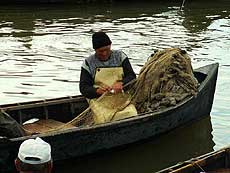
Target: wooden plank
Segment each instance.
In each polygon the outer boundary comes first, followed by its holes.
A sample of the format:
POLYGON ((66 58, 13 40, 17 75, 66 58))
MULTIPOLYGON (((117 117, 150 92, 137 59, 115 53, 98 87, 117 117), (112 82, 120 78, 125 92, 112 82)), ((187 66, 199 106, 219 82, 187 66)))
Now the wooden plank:
POLYGON ((175 165, 159 171, 156 173, 169 173, 167 172, 174 173, 185 173, 183 172, 190 173, 200 172, 209 173, 214 173, 209 171, 216 170, 221 168, 225 168, 225 169, 229 168, 230 165, 225 161, 226 159, 226 157, 229 153, 229 148, 223 148, 223 149, 216 151, 211 152, 195 158, 179 163, 175 165))
MULTIPOLYGON (((62 123, 62 122, 51 119, 46 119, 48 120, 41 119, 43 120, 40 120, 34 123, 28 124, 23 125, 23 128, 27 131, 33 134, 36 133, 45 133, 49 131, 53 130, 65 124, 66 123, 62 123)), ((65 126, 64 127, 62 130, 66 129, 75 128, 76 128, 76 127, 70 124, 65 126)))

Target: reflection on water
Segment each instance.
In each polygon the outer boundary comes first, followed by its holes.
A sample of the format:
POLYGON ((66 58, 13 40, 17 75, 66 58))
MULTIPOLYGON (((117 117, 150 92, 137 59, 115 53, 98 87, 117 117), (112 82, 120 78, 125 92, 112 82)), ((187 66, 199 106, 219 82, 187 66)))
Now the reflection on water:
POLYGON ((78 159, 73 159, 60 163, 55 163, 54 168, 56 173, 63 173, 66 169, 70 172, 75 172, 79 171, 82 173, 108 173, 106 172, 115 173, 125 173, 130 172, 135 173, 146 172, 154 172, 161 169, 179 162, 208 152, 213 151, 214 142, 213 142, 211 133, 212 129, 210 118, 208 115, 208 117, 185 127, 177 129, 167 134, 158 137, 149 141, 144 142, 140 143, 127 147, 118 149, 110 152, 106 152, 93 155, 86 158, 78 159))
POLYGON ((113 49, 123 49, 130 58, 136 73, 138 73, 141 67, 149 56, 157 49, 169 47, 179 47, 187 50, 192 57, 194 67, 222 60, 219 56, 208 56, 211 47, 213 47, 213 42, 219 41, 222 48, 227 42, 226 49, 229 45, 228 31, 229 29, 229 12, 226 8, 228 4, 217 9, 219 10, 211 9, 195 8, 193 4, 188 3, 182 12, 178 3, 165 4, 150 3, 136 3, 128 4, 122 3, 106 4, 102 7, 84 5, 80 6, 20 6, 16 7, 2 6, 0 8, 0 78, 3 84, 1 85, 2 97, 1 104, 42 99, 79 94, 78 84, 80 73, 80 67, 83 59, 93 52, 91 45, 91 36, 94 30, 102 29, 108 32, 113 42, 113 49), (216 20, 220 21, 214 28, 209 28, 216 20), (220 32, 220 28, 225 28, 225 32, 220 32), (217 34, 212 35, 213 31, 217 34), (217 39, 222 36, 221 40, 217 39), (221 21, 218 19, 226 19, 221 21))
MULTIPOLYGON (((186 1, 184 9, 180 10, 181 3, 168 2, 162 3, 151 2, 131 3, 119 3, 91 5, 31 6, 0 6, 0 100, 0 104, 11 103, 79 94, 78 85, 81 65, 84 58, 93 52, 91 45, 91 36, 94 30, 104 29, 112 39, 114 49, 122 49, 129 57, 134 69, 137 74, 149 56, 157 49, 172 47, 180 47, 188 52, 192 60, 192 64, 194 68, 219 61, 220 66, 214 102, 211 114, 211 120, 213 129, 212 133, 215 144, 214 150, 230 144, 230 115, 230 109, 229 105, 230 97, 230 61, 229 57, 230 53, 230 1, 219 0, 214 2, 186 1)), ((168 135, 144 144, 138 144, 130 148, 126 148, 119 151, 97 156, 92 156, 91 161, 85 160, 76 162, 78 167, 83 164, 82 169, 87 166, 83 163, 91 163, 90 170, 94 168, 99 170, 108 169, 116 168, 121 165, 124 169, 143 170, 156 170, 163 167, 162 162, 167 166, 180 160, 212 150, 213 146, 210 135, 206 141, 203 134, 193 130, 181 132, 177 130, 174 135, 168 135), (127 167, 128 162, 143 166, 137 168, 127 167), (173 136, 177 136, 175 141, 173 136), (178 149, 181 153, 177 154, 178 149)), ((212 131, 206 126, 200 127, 200 132, 212 131)))

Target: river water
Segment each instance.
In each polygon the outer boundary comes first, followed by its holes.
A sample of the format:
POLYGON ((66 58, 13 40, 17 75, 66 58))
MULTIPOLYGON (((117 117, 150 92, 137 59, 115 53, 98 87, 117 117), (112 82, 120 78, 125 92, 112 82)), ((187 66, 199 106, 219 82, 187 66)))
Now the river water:
POLYGON ((129 57, 134 70, 138 74, 141 67, 155 50, 172 47, 178 47, 187 51, 191 58, 194 68, 216 62, 220 64, 216 91, 211 116, 187 127, 177 129, 161 137, 118 149, 89 156, 85 158, 78 158, 63 162, 54 164, 55 172, 101 172, 141 172, 150 173, 184 160, 210 151, 219 149, 230 144, 230 58, 230 2, 218 2, 185 2, 184 8, 180 9, 182 3, 155 3, 151 2, 133 3, 92 4, 88 5, 57 5, 29 6, 0 6, 0 104, 12 103, 75 95, 79 94, 79 78, 82 61, 93 52, 91 44, 92 31, 105 30, 112 39, 112 49, 122 49, 129 57))

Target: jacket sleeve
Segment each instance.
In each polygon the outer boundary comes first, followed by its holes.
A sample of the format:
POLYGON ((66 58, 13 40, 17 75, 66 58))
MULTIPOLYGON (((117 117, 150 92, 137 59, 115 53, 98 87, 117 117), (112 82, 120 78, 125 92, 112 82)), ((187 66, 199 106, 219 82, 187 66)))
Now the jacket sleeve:
POLYGON ((135 74, 131 65, 128 58, 129 57, 125 58, 123 62, 122 61, 122 65, 124 73, 123 81, 123 85, 125 85, 131 81, 135 79, 136 79, 136 74, 135 74))
POLYGON ((80 83, 80 88, 79 86, 81 94, 87 98, 92 99, 97 97, 96 90, 97 89, 93 87, 94 83, 94 81, 92 77, 87 70, 82 67, 81 68, 80 83))

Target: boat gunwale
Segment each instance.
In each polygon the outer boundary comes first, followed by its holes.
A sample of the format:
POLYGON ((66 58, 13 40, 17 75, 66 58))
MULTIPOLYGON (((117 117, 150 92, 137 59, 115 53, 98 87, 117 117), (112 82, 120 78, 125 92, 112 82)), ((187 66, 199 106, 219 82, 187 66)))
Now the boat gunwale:
POLYGON ((71 103, 76 101, 85 100, 85 98, 81 95, 77 95, 75 96, 61 97, 57 99, 58 98, 45 99, 36 101, 32 101, 19 103, 8 104, 4 105, 0 105, 0 111, 12 111, 24 109, 28 109, 37 107, 41 107, 49 105, 57 105, 63 103, 71 103), (7 106, 8 105, 10 106, 7 106))

